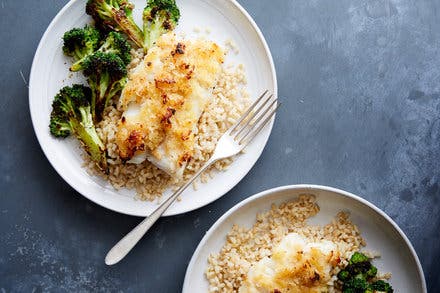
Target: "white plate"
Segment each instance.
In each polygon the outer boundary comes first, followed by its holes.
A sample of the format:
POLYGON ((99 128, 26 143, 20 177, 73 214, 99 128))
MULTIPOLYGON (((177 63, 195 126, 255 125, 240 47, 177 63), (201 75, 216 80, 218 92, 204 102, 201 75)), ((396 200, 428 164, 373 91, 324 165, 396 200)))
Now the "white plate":
MULTIPOLYGON (((158 204, 136 200, 134 191, 124 189, 117 191, 107 182, 99 178, 89 176, 81 166, 83 162, 80 155, 79 145, 75 139, 59 140, 51 137, 48 128, 52 99, 61 87, 77 82, 84 82, 83 77, 78 73, 69 78, 68 68, 70 60, 63 55, 61 38, 64 32, 74 27, 82 27, 92 20, 85 12, 85 1, 71 1, 61 10, 51 23, 41 40, 34 58, 31 73, 29 91, 30 110, 34 129, 42 149, 50 162, 63 179, 81 194, 98 204, 109 209, 126 214, 140 216, 148 216, 158 204)), ((239 55, 229 53, 225 63, 241 63, 245 65, 248 82, 248 90, 253 98, 266 89, 276 94, 277 90, 276 76, 272 58, 263 36, 253 20, 237 2, 232 0, 177 0, 181 13, 181 19, 176 31, 185 33, 187 37, 196 36, 194 28, 199 27, 204 32, 206 27, 210 29, 209 38, 223 45, 228 39, 233 39, 239 49, 239 55)), ((206 184, 200 184, 197 192, 190 188, 183 194, 182 201, 174 203, 164 215, 180 214, 203 206, 217 199, 226 193, 244 177, 256 162, 263 150, 272 129, 273 120, 248 148, 246 154, 239 156, 226 172, 220 172, 206 184)), ((140 25, 141 15, 145 0, 132 1, 136 6, 134 13, 135 19, 140 25)))
POLYGON ((341 210, 349 211, 353 222, 360 228, 362 235, 366 241, 368 250, 381 252, 381 258, 374 260, 374 264, 378 267, 379 271, 392 273, 391 283, 395 292, 404 293, 427 293, 426 285, 422 268, 416 253, 408 239, 394 221, 383 212, 372 204, 357 196, 344 191, 329 187, 313 185, 291 185, 268 190, 257 194, 239 203, 224 214, 209 230, 201 241, 193 255, 186 272, 183 288, 183 293, 198 292, 208 292, 208 282, 204 275, 207 265, 207 258, 211 253, 219 251, 224 244, 226 234, 230 231, 233 224, 237 224, 251 227, 255 222, 256 213, 269 210, 272 203, 279 203, 296 198, 299 194, 307 193, 316 195, 320 211, 317 215, 310 220, 313 224, 326 224, 341 210))

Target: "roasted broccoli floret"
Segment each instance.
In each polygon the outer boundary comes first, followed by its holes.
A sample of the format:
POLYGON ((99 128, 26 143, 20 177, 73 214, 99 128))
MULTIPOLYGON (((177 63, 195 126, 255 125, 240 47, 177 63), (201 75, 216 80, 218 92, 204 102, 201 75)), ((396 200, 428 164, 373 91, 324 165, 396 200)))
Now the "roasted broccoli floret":
POLYGON ((69 56, 74 58, 75 62, 71 67, 71 71, 77 71, 76 69, 84 58, 91 54, 99 48, 102 37, 100 32, 96 29, 90 26, 86 26, 83 28, 75 28, 66 32, 63 36, 63 51, 65 55, 69 56))
POLYGON ((73 133, 78 138, 97 166, 103 170, 107 169, 105 148, 97 133, 93 123, 91 112, 91 89, 82 85, 76 84, 75 85, 63 87, 55 97, 52 106, 52 111, 50 117, 50 124, 49 126, 51 134, 62 139, 73 133))
POLYGON ((131 41, 139 47, 143 47, 143 32, 134 21, 132 13, 134 5, 127 0, 88 0, 86 7, 86 13, 92 16, 95 21, 96 26, 106 31, 119 31, 125 33, 131 41))
POLYGON ((116 32, 110 32, 102 45, 98 50, 104 53, 113 53, 119 56, 126 65, 130 64, 131 59, 131 55, 130 53, 131 47, 129 43, 127 41, 120 33, 116 32))
POLYGON ((104 109, 108 106, 110 100, 122 90, 126 83, 127 79, 127 72, 125 64, 119 56, 113 53, 105 53, 98 51, 84 59, 84 74, 87 78, 87 80, 92 91, 92 97, 91 110, 94 122, 96 122, 101 120, 104 109))
POLYGON ((148 0, 147 5, 144 9, 143 14, 144 45, 143 46, 145 51, 152 47, 159 37, 163 34, 173 30, 177 26, 180 16, 180 12, 174 0, 148 0))
POLYGON ((354 276, 360 274, 366 274, 372 267, 371 263, 368 261, 363 261, 365 262, 351 263, 344 269, 346 270, 351 274, 349 275, 354 276))
POLYGON ((372 278, 376 277, 377 272, 377 268, 372 264, 367 256, 359 252, 355 252, 350 259, 348 265, 342 270, 337 275, 338 279, 342 282, 343 286, 343 293, 361 293, 390 292, 394 292, 390 284, 384 281, 380 280, 371 283, 374 279, 372 278))
POLYGON ((355 252, 351 257, 349 262, 350 264, 354 264, 364 262, 368 262, 369 260, 369 258, 365 255, 359 252, 355 252))
POLYGON ((343 288, 343 292, 346 293, 350 292, 359 293, 363 293, 370 289, 369 283, 367 281, 362 275, 360 275, 345 282, 344 283, 343 288))
POLYGON ((348 271, 344 269, 339 272, 337 276, 339 280, 344 281, 348 280, 351 277, 349 272, 348 271))
POLYGON ((372 278, 376 276, 377 272, 377 268, 371 264, 370 263, 370 268, 365 272, 366 278, 372 278))
POLYGON ((391 285, 388 283, 382 280, 377 280, 379 281, 375 281, 371 286, 374 291, 390 293, 393 293, 394 291, 391 285))
POLYGON ((95 51, 91 52, 78 61, 73 64, 70 68, 71 71, 79 71, 84 69, 84 62, 88 56, 96 52, 96 51, 100 51, 106 53, 113 53, 119 56, 123 60, 124 64, 128 65, 131 60, 131 55, 130 53, 131 47, 127 40, 118 32, 110 32, 106 38, 101 46, 95 51))
POLYGON ((342 270, 338 274, 338 279, 342 281, 348 280, 360 274, 366 278, 366 279, 370 279, 376 276, 377 272, 377 268, 371 264, 367 256, 359 252, 355 252, 352 256, 350 260, 348 265, 342 270))

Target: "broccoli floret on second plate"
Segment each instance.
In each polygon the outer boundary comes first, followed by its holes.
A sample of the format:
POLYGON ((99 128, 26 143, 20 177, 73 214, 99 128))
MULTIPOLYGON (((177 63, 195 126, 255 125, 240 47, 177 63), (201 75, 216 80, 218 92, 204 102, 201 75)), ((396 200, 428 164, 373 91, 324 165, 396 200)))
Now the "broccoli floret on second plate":
POLYGON ((355 252, 351 257, 349 263, 352 264, 363 262, 368 262, 369 260, 369 258, 364 254, 359 252, 355 252))
POLYGON ((361 275, 360 275, 345 282, 344 283, 343 288, 343 292, 346 293, 352 292, 359 293, 363 293, 367 290, 369 290, 369 284, 365 278, 361 275))
POLYGON ((380 292, 393 293, 394 291, 391 285, 388 283, 382 280, 378 280, 378 281, 373 282, 371 286, 374 291, 380 292))

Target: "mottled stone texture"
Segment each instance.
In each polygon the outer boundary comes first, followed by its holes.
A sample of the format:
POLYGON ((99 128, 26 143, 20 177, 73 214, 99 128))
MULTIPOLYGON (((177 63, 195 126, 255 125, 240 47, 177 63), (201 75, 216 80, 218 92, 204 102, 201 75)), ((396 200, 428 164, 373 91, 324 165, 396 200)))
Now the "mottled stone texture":
POLYGON ((277 67, 280 99, 283 103, 270 140, 261 158, 246 178, 224 197, 209 206, 184 215, 162 219, 130 255, 116 267, 105 267, 103 258, 109 247, 140 220, 110 212, 90 202, 71 189, 55 172, 42 153, 33 132, 28 109, 27 84, 32 58, 40 38, 50 21, 66 1, 22 1, 0 0, 1 121, 0 128, 0 292, 19 291, 30 292, 51 291, 72 292, 77 291, 178 292, 181 288, 186 267, 196 245, 215 220, 234 204, 254 193, 275 186, 297 183, 313 183, 334 186, 359 194, 385 211, 401 226, 418 252, 425 271, 430 292, 435 292, 440 285, 440 231, 440 181, 440 1, 436 0, 314 0, 240 1, 260 26, 268 41, 277 67))

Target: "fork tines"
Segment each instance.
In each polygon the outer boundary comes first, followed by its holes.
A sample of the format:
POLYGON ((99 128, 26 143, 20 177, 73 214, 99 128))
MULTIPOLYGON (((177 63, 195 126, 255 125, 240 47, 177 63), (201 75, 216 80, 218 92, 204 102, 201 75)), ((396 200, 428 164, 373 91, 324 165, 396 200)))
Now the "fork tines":
POLYGON ((268 90, 265 90, 263 94, 250 106, 231 129, 231 136, 240 144, 246 144, 252 140, 264 127, 271 119, 274 115, 276 111, 280 104, 277 101, 273 94, 268 95, 268 90))

